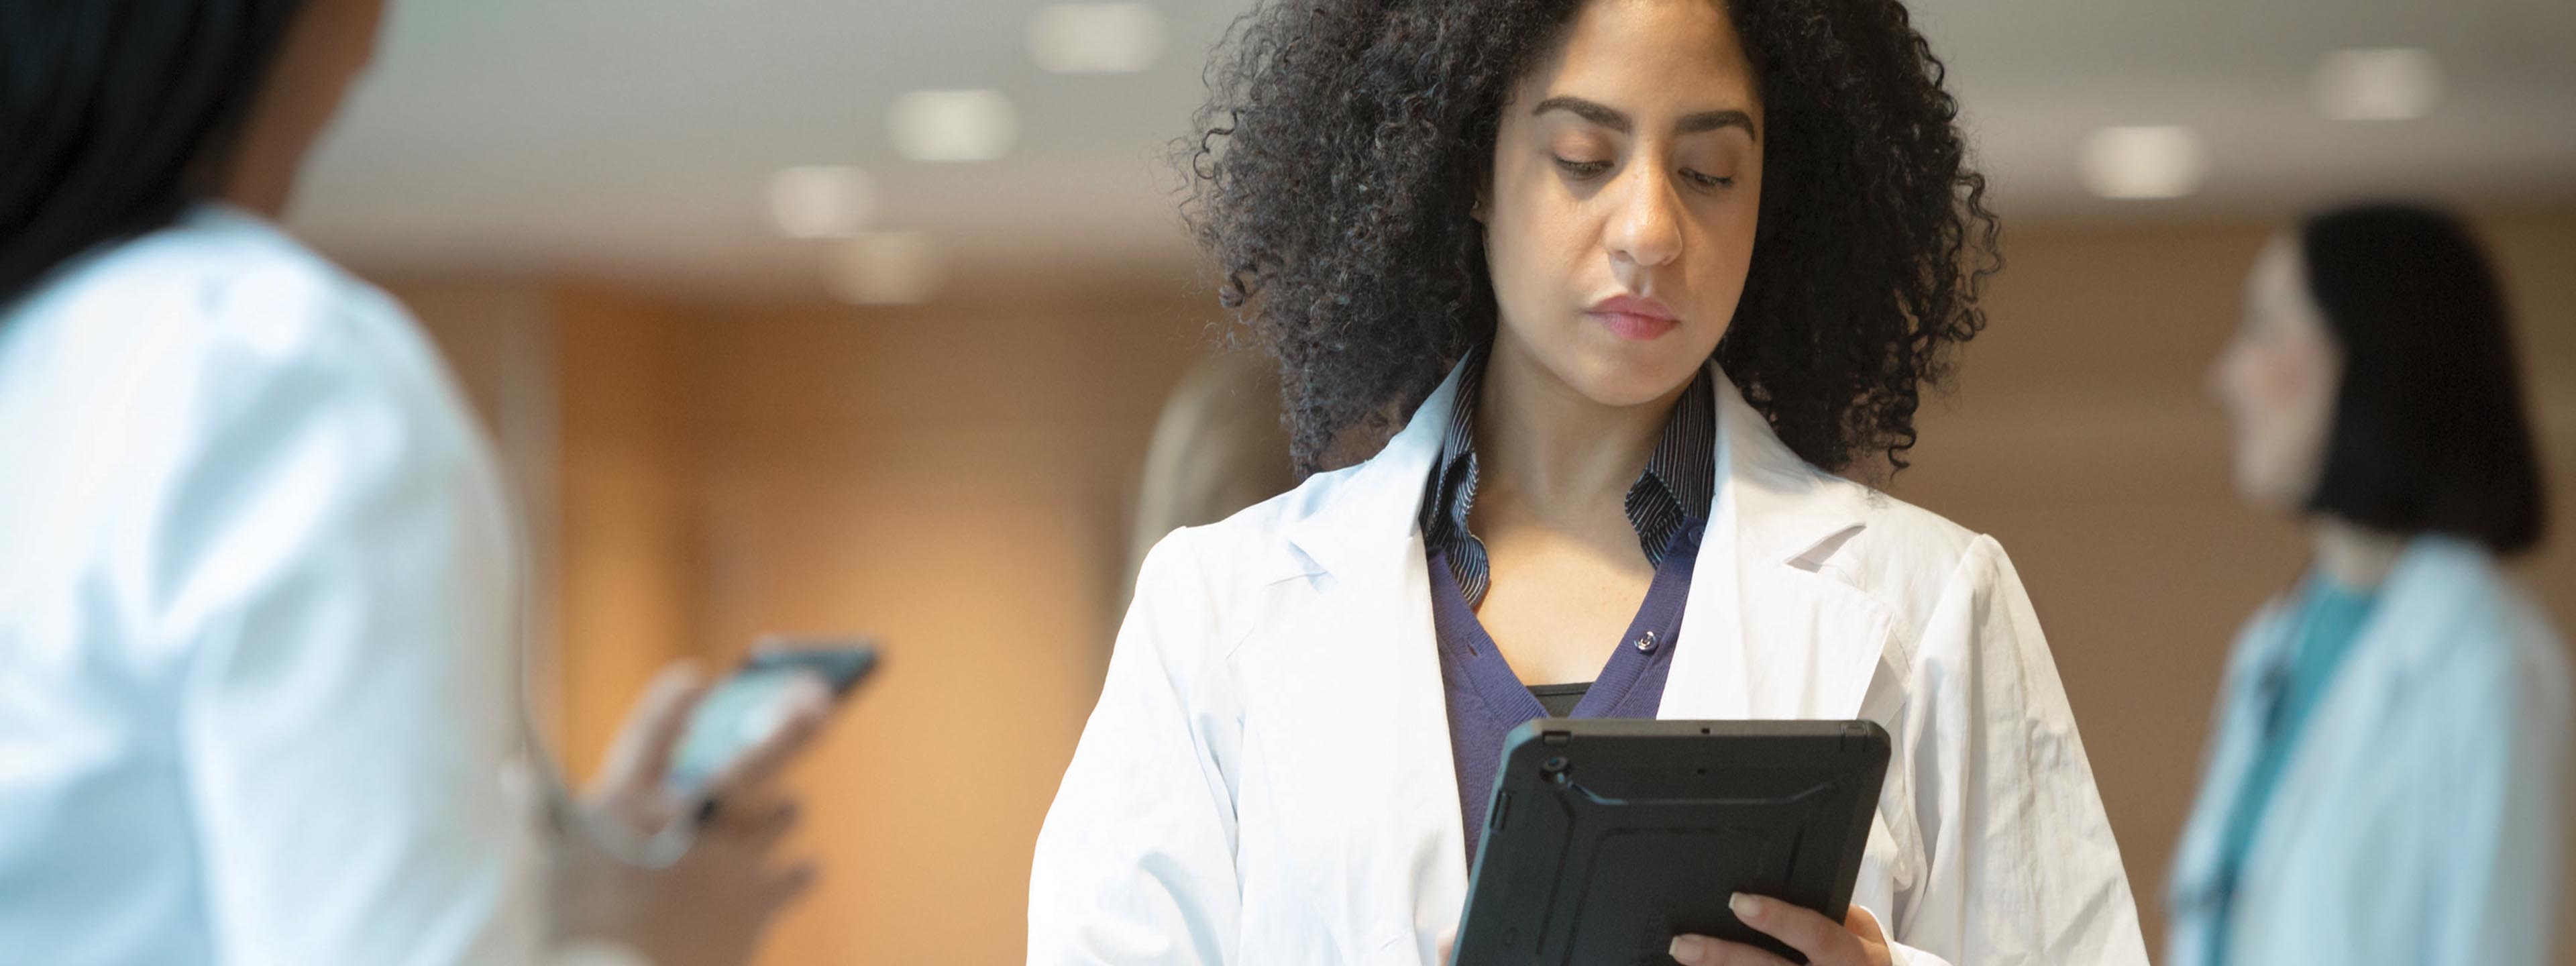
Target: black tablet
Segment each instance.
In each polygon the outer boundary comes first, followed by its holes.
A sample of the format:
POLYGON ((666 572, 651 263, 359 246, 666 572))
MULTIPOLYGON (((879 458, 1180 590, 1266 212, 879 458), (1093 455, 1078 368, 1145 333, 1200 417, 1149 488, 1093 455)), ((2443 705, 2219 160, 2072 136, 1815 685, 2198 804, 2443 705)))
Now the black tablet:
POLYGON ((1869 721, 1689 721, 1549 718, 1524 723, 1507 738, 1452 965, 1673 964, 1666 951, 1673 936, 1687 932, 1756 946, 1801 963, 1803 956, 1736 920, 1726 903, 1737 891, 1773 897, 1844 920, 1890 753, 1887 732, 1869 721))

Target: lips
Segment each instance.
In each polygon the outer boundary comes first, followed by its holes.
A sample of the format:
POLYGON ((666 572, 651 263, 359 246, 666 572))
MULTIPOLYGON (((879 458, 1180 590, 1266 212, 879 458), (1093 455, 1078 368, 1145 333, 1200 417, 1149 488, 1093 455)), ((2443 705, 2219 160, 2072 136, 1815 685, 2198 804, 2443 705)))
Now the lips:
POLYGON ((1586 311, 1586 315, 1620 338, 1637 341, 1645 341, 1660 337, 1678 327, 1679 317, 1671 308, 1652 298, 1622 295, 1602 300, 1586 311))

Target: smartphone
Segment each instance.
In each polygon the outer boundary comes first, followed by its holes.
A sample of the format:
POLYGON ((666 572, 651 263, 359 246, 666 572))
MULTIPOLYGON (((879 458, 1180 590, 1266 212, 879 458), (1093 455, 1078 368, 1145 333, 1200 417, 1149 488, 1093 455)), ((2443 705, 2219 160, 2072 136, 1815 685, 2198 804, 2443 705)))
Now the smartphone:
POLYGON ((710 783, 743 754, 766 738, 785 716, 788 688, 803 675, 811 674, 826 683, 835 702, 845 698, 874 671, 880 659, 873 641, 861 638, 773 638, 765 641, 734 672, 699 699, 666 773, 665 786, 676 798, 704 798, 710 783))

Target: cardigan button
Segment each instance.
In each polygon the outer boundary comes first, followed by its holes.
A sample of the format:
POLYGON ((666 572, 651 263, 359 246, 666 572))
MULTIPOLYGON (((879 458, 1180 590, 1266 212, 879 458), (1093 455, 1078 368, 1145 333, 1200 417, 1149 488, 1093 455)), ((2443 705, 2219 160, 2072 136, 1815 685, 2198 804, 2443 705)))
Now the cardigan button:
POLYGON ((1641 652, 1651 652, 1657 644, 1657 634, 1652 631, 1647 631, 1634 641, 1635 648, 1641 652))

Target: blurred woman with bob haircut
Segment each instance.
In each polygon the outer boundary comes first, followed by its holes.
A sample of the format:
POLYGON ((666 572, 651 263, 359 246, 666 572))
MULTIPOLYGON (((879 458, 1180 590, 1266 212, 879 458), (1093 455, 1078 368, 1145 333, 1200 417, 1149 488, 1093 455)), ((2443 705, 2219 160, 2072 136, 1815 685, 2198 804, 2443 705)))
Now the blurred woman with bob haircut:
POLYGON ((2231 414, 2236 487, 2250 503, 2301 520, 2313 545, 2309 570, 2246 626, 2231 654, 2198 804, 2176 854, 2168 961, 2185 966, 2273 964, 2542 964, 2550 954, 2571 739, 2568 655, 2548 619, 2500 562, 2535 547, 2544 532, 2544 492, 2501 291, 2476 241, 2456 217, 2423 207, 2375 203, 2320 212, 2271 240, 2251 269, 2243 325, 2212 369, 2212 386, 2231 414))

